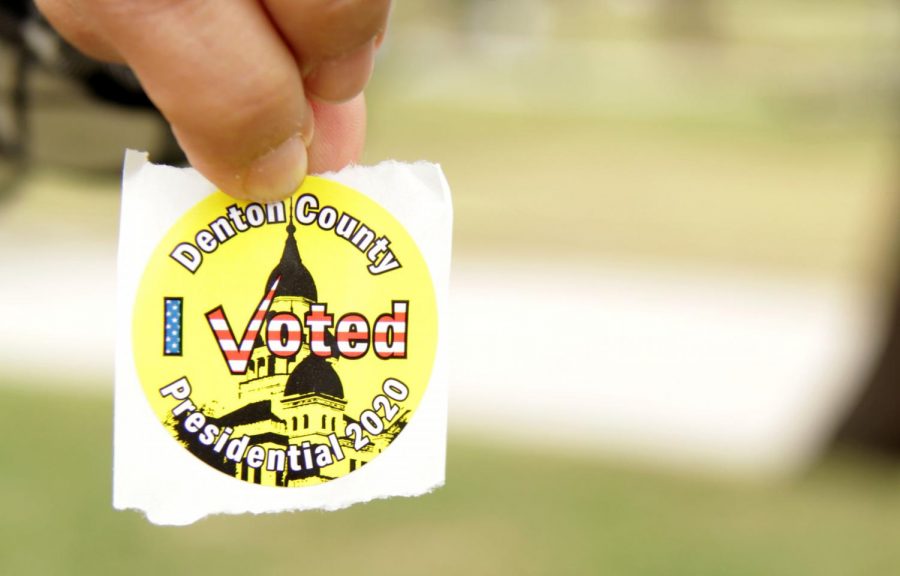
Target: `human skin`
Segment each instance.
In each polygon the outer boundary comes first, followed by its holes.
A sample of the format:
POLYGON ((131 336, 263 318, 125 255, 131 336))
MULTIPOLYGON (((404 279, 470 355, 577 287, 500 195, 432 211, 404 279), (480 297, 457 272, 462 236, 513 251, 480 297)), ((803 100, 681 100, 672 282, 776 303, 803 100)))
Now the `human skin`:
POLYGON ((37 0, 39 9, 66 40, 96 59, 129 64, 139 78, 146 93, 166 118, 192 165, 221 189, 236 198, 273 201, 291 194, 308 173, 335 170, 359 159, 365 139, 365 107, 363 90, 372 72, 375 52, 383 38, 391 0, 37 0))

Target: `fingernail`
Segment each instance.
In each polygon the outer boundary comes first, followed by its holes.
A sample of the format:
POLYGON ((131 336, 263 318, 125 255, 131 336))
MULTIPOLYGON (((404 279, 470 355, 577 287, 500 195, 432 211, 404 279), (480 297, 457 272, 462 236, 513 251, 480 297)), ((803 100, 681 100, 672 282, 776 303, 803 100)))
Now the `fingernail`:
POLYGON ((262 201, 272 201, 281 199, 290 195, 297 189, 307 173, 307 151, 302 138, 300 134, 295 134, 273 149, 265 153, 252 162, 244 176, 243 183, 244 192, 248 197, 262 201))

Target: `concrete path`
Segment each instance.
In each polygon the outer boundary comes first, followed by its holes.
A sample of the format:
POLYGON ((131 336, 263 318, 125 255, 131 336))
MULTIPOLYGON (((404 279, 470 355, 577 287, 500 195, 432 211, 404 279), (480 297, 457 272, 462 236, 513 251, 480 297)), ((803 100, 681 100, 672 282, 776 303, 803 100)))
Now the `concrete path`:
MULTIPOLYGON (((539 450, 599 450, 652 461, 752 474, 776 473, 795 468, 813 455, 858 385, 874 348, 877 314, 864 294, 839 286, 717 272, 611 262, 580 266, 545 261, 478 259, 464 252, 456 258, 453 274, 450 352, 453 357, 451 420, 456 428, 487 442, 506 441, 537 443, 539 450)), ((112 390, 115 265, 115 235, 106 231, 87 239, 48 234, 24 235, 9 219, 0 236, 0 363, 3 386, 74 388, 108 395, 112 390)))

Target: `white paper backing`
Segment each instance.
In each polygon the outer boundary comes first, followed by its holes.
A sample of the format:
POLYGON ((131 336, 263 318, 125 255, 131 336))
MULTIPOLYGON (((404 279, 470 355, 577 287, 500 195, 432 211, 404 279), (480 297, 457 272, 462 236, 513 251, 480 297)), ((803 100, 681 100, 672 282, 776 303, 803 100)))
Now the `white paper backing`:
POLYGON ((184 449, 157 420, 145 398, 133 361, 131 333, 133 306, 144 268, 158 243, 180 216, 216 189, 196 171, 151 164, 145 153, 128 151, 125 159, 117 278, 113 504, 116 509, 141 509, 153 524, 186 525, 213 513, 258 513, 316 509, 333 510, 377 498, 422 495, 445 483, 448 375, 446 343, 448 288, 451 249, 452 209, 449 188, 439 165, 423 162, 410 164, 388 161, 373 167, 351 166, 341 171, 322 175, 371 197, 395 216, 416 242, 432 274, 439 316, 439 340, 431 380, 413 419, 386 451, 354 473, 320 485, 292 488, 260 486, 228 477, 208 466, 184 449))

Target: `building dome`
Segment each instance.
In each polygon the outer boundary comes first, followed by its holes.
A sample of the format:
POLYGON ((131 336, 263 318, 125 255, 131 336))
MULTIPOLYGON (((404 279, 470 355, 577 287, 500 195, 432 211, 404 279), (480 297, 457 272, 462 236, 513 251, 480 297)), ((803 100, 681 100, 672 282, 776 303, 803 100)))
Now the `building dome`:
POLYGON ((339 399, 344 399, 343 387, 339 377, 331 365, 326 359, 310 354, 294 368, 287 381, 284 392, 284 396, 315 394, 322 394, 339 399))
POLYGON ((282 277, 275 293, 275 297, 302 297, 312 301, 317 301, 317 291, 315 283, 308 269, 303 265, 294 233, 296 229, 291 221, 287 228, 288 235, 281 259, 271 273, 267 281, 265 289, 267 291, 277 277, 282 277))

